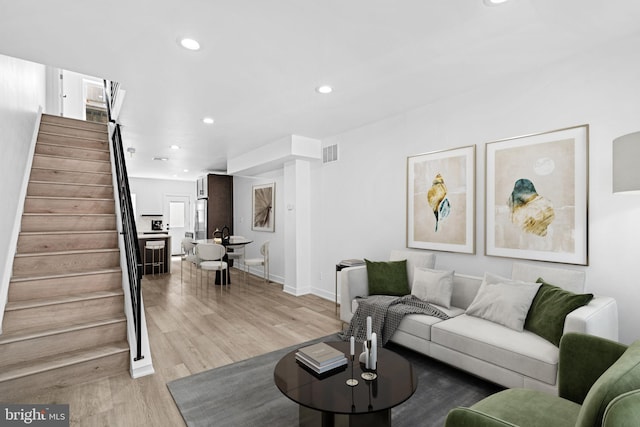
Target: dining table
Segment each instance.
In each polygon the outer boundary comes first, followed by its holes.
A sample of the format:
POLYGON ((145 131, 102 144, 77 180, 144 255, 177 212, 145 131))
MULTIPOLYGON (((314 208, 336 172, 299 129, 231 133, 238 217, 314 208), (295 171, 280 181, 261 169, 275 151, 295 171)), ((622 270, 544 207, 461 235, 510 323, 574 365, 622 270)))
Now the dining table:
MULTIPOLYGON (((242 237, 236 236, 230 236, 228 239, 224 238, 198 239, 194 239, 193 242, 197 246, 199 244, 207 243, 212 244, 212 243, 224 245, 227 250, 231 249, 233 251, 234 248, 240 248, 245 246, 253 242, 253 240, 242 237)), ((220 272, 216 270, 215 284, 220 286, 221 282, 220 272)), ((231 284, 231 276, 227 267, 226 274, 227 274, 226 281, 227 284, 231 284)), ((227 252, 226 251, 222 261, 229 263, 227 252)))

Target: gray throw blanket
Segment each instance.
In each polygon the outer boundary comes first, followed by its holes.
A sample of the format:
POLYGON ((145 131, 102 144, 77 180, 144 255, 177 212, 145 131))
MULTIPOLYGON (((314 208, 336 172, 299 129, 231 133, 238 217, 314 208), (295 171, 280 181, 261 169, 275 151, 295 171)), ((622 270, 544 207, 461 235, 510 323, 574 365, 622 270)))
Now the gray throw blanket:
POLYGON ((402 297, 379 295, 358 298, 358 307, 352 318, 347 331, 343 332, 341 336, 342 340, 349 340, 353 335, 358 343, 366 340, 366 317, 372 316, 372 333, 376 333, 378 346, 384 346, 395 332, 405 315, 410 314, 424 314, 447 320, 449 316, 432 305, 417 298, 412 295, 407 295, 402 297))

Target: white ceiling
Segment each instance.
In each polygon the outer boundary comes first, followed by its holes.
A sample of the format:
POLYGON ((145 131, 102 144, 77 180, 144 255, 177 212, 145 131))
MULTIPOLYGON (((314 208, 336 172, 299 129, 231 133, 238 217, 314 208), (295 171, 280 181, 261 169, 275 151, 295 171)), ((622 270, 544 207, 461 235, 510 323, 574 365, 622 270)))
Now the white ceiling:
POLYGON ((125 145, 138 151, 127 165, 131 176, 193 180, 205 170, 226 170, 226 160, 290 134, 320 139, 423 105, 455 92, 464 91, 515 72, 534 69, 640 31, 640 0, 512 0, 500 6, 485 7, 483 0, 150 0, 113 0, 106 2, 79 0, 0 0, 0 53, 120 82, 127 95, 121 116, 125 145), (185 35, 199 40, 203 48, 195 53, 180 48, 176 40, 185 35), (313 91, 320 83, 333 85, 334 93, 324 96, 313 91), (205 115, 215 118, 215 125, 204 125, 201 120, 205 115), (153 156, 169 156, 168 162, 152 161, 153 156), (172 143, 183 147, 179 151, 169 149, 172 143))

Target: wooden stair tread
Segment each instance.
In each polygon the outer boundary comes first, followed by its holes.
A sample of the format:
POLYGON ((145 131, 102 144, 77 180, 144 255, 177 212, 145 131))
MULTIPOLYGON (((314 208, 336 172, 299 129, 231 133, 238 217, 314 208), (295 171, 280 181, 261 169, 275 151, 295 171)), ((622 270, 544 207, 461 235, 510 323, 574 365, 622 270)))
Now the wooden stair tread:
POLYGON ((106 230, 80 230, 58 231, 54 231, 32 232, 20 232, 20 236, 43 236, 66 235, 71 235, 94 234, 110 234, 117 233, 117 230, 113 229, 108 229, 106 230))
POLYGON ((105 357, 125 352, 129 352, 129 344, 125 341, 109 344, 87 350, 83 350, 66 353, 53 357, 48 357, 41 359, 37 359, 30 362, 6 366, 0 373, 0 382, 7 381, 56 369, 74 365, 80 363, 105 357))
POLYGON ((86 217, 84 216, 93 217, 110 217, 116 215, 113 213, 49 213, 25 212, 22 216, 44 216, 42 215, 51 216, 66 217, 75 216, 86 217))
MULTIPOLYGON (((78 141, 83 141, 89 143, 104 143, 108 144, 109 143, 108 139, 100 139, 83 136, 71 135, 63 134, 47 131, 40 131, 38 135, 45 135, 64 140, 65 139, 71 140, 72 139, 78 141)), ((84 128, 79 130, 85 130, 84 128)), ((38 140, 37 143, 41 143, 38 140)))
MULTIPOLYGON (((49 126, 54 126, 67 129, 80 130, 101 133, 108 135, 107 124, 99 124, 92 127, 93 123, 84 121, 80 121, 75 123, 70 121, 62 121, 54 122, 45 120, 46 121, 41 122, 49 126), (73 125, 77 123, 77 126, 73 125)), ((46 131, 41 132, 45 133, 46 131)))
POLYGON ((57 185, 78 187, 77 186, 87 187, 106 188, 112 188, 112 185, 104 184, 77 183, 50 181, 30 180, 29 183, 32 184, 57 185))
POLYGON ((72 250, 64 251, 44 252, 22 253, 17 253, 14 257, 18 258, 37 257, 46 256, 71 255, 76 254, 95 254, 113 252, 119 252, 119 248, 115 248, 99 249, 92 249, 72 250))
POLYGON ((95 128, 106 129, 107 125, 106 123, 96 122, 80 119, 69 117, 61 117, 61 116, 44 113, 43 112, 41 122, 49 124, 53 124, 66 123, 68 127, 72 124, 78 125, 75 127, 86 128, 95 128))
POLYGON ((98 201, 113 201, 115 198, 103 198, 81 197, 59 196, 33 196, 27 195, 25 199, 41 200, 45 199, 50 200, 77 200, 98 201))
POLYGON ((50 158, 67 160, 71 161, 84 162, 94 162, 104 164, 106 163, 109 164, 111 163, 110 160, 87 159, 85 159, 74 158, 63 156, 59 156, 47 154, 43 154, 35 153, 34 157, 35 156, 38 156, 42 158, 50 158))
POLYGON ((6 312, 28 309, 38 307, 50 306, 74 302, 85 301, 123 296, 125 292, 121 289, 114 291, 100 291, 64 296, 52 297, 41 299, 36 299, 8 302, 6 305, 6 312))
POLYGON ((122 315, 123 316, 96 320, 80 323, 76 322, 65 325, 60 325, 54 328, 43 330, 40 327, 31 329, 26 329, 18 331, 6 333, 0 336, 0 345, 13 343, 15 342, 33 339, 87 329, 107 325, 126 322, 126 317, 122 315))
POLYGON ((34 276, 29 276, 11 277, 11 282, 20 282, 36 280, 41 280, 54 279, 74 277, 91 275, 95 275, 109 273, 121 272, 121 268, 112 268, 110 269, 98 269, 90 270, 79 272, 75 272, 55 274, 42 275, 34 276))
POLYGON ((84 270, 71 272, 72 273, 48 273, 40 274, 16 275, 12 276, 10 282, 23 282, 37 280, 42 280, 62 278, 106 273, 121 272, 121 268, 117 268, 95 269, 96 268, 84 270))
POLYGON ((109 153, 109 149, 102 149, 90 147, 86 147, 73 145, 74 146, 66 145, 60 141, 59 143, 51 142, 37 141, 37 144, 44 146, 44 145, 48 146, 68 148, 73 148, 71 149, 77 150, 92 151, 102 153, 109 153))
MULTIPOLYGON (((67 172, 71 172, 79 174, 92 174, 107 175, 111 175, 111 172, 89 171, 81 171, 62 169, 53 167, 39 166, 34 166, 31 171, 36 170, 41 170, 67 172)), ((45 182, 49 182, 51 181, 47 181, 45 182)), ((60 157, 63 158, 65 157, 60 157)))

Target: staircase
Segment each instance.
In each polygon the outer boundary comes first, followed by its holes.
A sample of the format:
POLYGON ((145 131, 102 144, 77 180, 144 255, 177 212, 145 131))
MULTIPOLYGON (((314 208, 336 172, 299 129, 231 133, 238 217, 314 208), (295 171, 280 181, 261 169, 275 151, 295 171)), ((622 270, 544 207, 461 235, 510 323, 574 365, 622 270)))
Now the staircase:
POLYGON ((0 401, 16 401, 47 389, 72 384, 129 371, 129 346, 126 340, 126 327, 112 179, 106 125, 47 115, 43 115, 39 131, 12 273, 0 344, 0 401))

